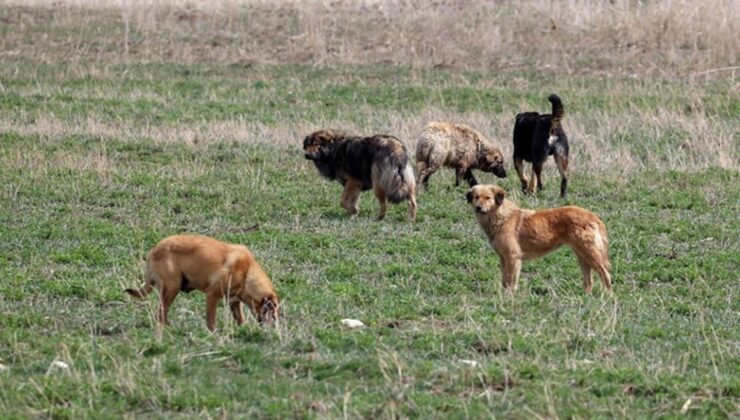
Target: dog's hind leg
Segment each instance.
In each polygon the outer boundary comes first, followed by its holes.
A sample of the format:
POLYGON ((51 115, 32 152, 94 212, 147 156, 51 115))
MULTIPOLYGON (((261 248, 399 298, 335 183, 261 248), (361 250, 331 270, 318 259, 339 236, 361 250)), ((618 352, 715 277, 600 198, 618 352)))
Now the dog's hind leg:
POLYGON ((351 179, 344 184, 346 185, 342 194, 340 203, 343 208, 352 216, 357 215, 359 210, 357 205, 361 191, 361 182, 351 179))
POLYGON ((607 269, 605 264, 600 262, 595 268, 597 272, 601 278, 604 286, 608 291, 612 292, 612 286, 611 277, 607 269))
POLYGON ((419 172, 419 182, 422 186, 423 189, 427 190, 430 176, 439 170, 442 164, 436 164, 436 160, 427 162, 421 162, 417 165, 422 169, 419 172))
POLYGON ((515 169, 517 173, 521 183, 522 192, 527 193, 528 191, 528 179, 524 172, 523 165, 523 159, 515 159, 514 162, 515 169))
POLYGON ((163 282, 162 287, 160 291, 160 303, 158 313, 158 319, 161 325, 169 325, 168 314, 169 309, 180 289, 168 286, 169 282, 163 282))
POLYGON ((532 180, 534 181, 534 185, 530 187, 531 192, 534 192, 536 187, 538 192, 543 190, 543 185, 541 173, 544 165, 544 160, 537 162, 533 162, 532 167, 532 180))
POLYGON ((417 162, 417 171, 419 175, 419 181, 421 188, 425 190, 428 189, 428 180, 431 175, 430 169, 428 165, 423 161, 417 162))
POLYGON ((415 222, 417 211, 417 203, 415 197, 415 190, 414 192, 413 190, 409 192, 408 202, 409 200, 408 208, 408 212, 409 218, 411 222, 415 222))
POLYGON ((379 203, 379 212, 376 220, 381 221, 385 217, 387 208, 385 191, 378 185, 376 183, 373 187, 373 191, 379 203))
POLYGON ((605 288, 610 291, 612 290, 611 276, 608 271, 609 263, 606 254, 606 250, 595 242, 594 247, 578 246, 572 248, 578 256, 579 263, 581 266, 582 272, 585 273, 584 264, 589 270, 589 287, 586 289, 586 279, 584 274, 584 289, 587 293, 590 292, 593 282, 590 272, 592 270, 596 271, 599 275, 605 288))
POLYGON ((577 254, 579 264, 581 269, 582 277, 582 281, 584 292, 588 294, 591 293, 593 282, 592 270, 587 260, 581 256, 577 254))
POLYGON ((568 157, 561 153, 555 153, 554 158, 559 172, 561 177, 560 193, 562 199, 566 196, 568 184, 568 157))

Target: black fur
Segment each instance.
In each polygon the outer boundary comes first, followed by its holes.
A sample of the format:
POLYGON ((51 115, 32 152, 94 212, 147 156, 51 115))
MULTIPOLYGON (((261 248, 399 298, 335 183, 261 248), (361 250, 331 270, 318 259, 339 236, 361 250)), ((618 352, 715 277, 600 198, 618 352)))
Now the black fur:
POLYGON ((187 278, 183 272, 181 275, 181 291, 185 292, 186 293, 193 292, 191 291, 195 290, 190 284, 189 280, 187 278))
MULTIPOLYGON (((362 190, 372 190, 372 182, 371 171, 373 164, 382 162, 396 170, 398 175, 403 179, 404 170, 408 163, 408 154, 404 145, 396 137, 385 135, 375 135, 371 137, 362 137, 349 135, 339 132, 330 132, 334 136, 326 136, 327 131, 320 131, 307 136, 304 140, 303 145, 306 159, 312 160, 321 175, 330 180, 337 180, 343 185, 350 179, 359 180, 362 185, 362 190), (310 146, 317 146, 318 151, 314 153, 307 151, 310 146), (402 153, 398 153, 398 147, 402 149, 402 153), (390 143, 396 143, 395 147, 390 143)), ((392 191, 388 191, 387 199, 395 204, 407 198, 393 194, 392 191)))
MULTIPOLYGON (((564 115, 562 103, 558 95, 552 94, 548 98, 552 105, 552 114, 540 114, 536 112, 526 112, 517 114, 513 134, 514 151, 513 155, 514 161, 521 160, 532 163, 538 178, 538 188, 542 189, 542 183, 539 175, 543 165, 549 156, 554 156, 558 159, 564 159, 567 170, 569 150, 568 138, 562 127, 561 121, 564 115), (550 146, 549 142, 551 128, 558 139, 550 146)), ((565 197, 567 190, 567 175, 561 174, 561 197, 565 197)))

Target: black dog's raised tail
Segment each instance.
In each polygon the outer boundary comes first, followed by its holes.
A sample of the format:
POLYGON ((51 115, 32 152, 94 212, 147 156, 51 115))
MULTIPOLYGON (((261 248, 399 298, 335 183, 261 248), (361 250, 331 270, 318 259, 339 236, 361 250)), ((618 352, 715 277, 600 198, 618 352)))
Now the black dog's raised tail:
POLYGON ((552 105, 552 116, 553 120, 559 122, 564 116, 564 108, 562 104, 561 99, 555 94, 551 94, 548 98, 552 105))

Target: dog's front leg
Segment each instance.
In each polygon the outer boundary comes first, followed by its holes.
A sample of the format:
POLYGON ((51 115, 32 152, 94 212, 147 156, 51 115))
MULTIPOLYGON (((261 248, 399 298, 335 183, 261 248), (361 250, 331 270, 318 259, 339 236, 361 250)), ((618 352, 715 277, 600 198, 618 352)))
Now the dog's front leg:
POLYGON ((467 180, 466 174, 468 170, 468 168, 462 167, 457 167, 455 170, 455 176, 456 174, 455 183, 455 187, 457 187, 460 185, 460 181, 461 179, 465 179, 467 180))
POLYGON ((514 162, 515 169, 520 180, 521 184, 522 192, 527 193, 528 191, 528 178, 524 172, 523 165, 523 159, 515 159, 514 162))
POLYGON ((351 179, 345 183, 345 187, 341 197, 340 205, 352 216, 357 215, 359 210, 357 205, 361 191, 361 183, 355 180, 351 179))
POLYGON ((206 319, 207 327, 211 332, 215 331, 216 319, 218 304, 222 297, 219 293, 207 293, 206 304, 206 319))
POLYGON ((502 287, 505 289, 509 289, 513 292, 517 291, 517 284, 521 269, 521 259, 515 256, 507 256, 501 258, 502 276, 502 287))
POLYGON ((478 182, 474 176, 471 168, 468 168, 463 175, 465 180, 467 181, 470 187, 472 187, 478 184, 478 182))
POLYGON ((237 325, 243 325, 245 321, 244 316, 242 305, 242 301, 232 301, 230 304, 230 308, 234 319, 237 325))

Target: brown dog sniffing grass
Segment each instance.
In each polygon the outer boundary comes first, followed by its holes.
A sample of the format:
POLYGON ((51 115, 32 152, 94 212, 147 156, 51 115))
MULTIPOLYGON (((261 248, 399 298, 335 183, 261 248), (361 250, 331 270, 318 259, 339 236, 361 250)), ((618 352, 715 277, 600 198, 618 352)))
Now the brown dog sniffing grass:
POLYGON ((584 292, 590 293, 593 284, 592 269, 597 272, 607 290, 612 291, 611 277, 609 273, 610 265, 608 258, 608 239, 605 225, 594 213, 579 207, 571 206, 534 211, 520 208, 505 197, 505 192, 501 187, 494 185, 476 185, 467 192, 467 200, 473 208, 479 225, 487 237, 489 244, 500 257, 503 288, 516 290, 521 267, 522 260, 531 259, 550 253, 564 244, 569 246, 575 253, 581 268, 584 292))
POLYGON ((145 284, 141 290, 125 289, 127 293, 137 298, 144 298, 156 287, 159 291, 160 303, 158 311, 158 320, 160 325, 169 324, 167 316, 170 305, 180 291, 187 293, 197 289, 206 294, 206 318, 208 330, 214 331, 218 304, 224 298, 228 299, 230 308, 235 321, 240 325, 245 322, 241 303, 246 303, 259 323, 273 323, 279 315, 279 299, 269 278, 247 248, 241 245, 228 244, 206 236, 184 235, 174 235, 160 241, 148 254, 145 284))

